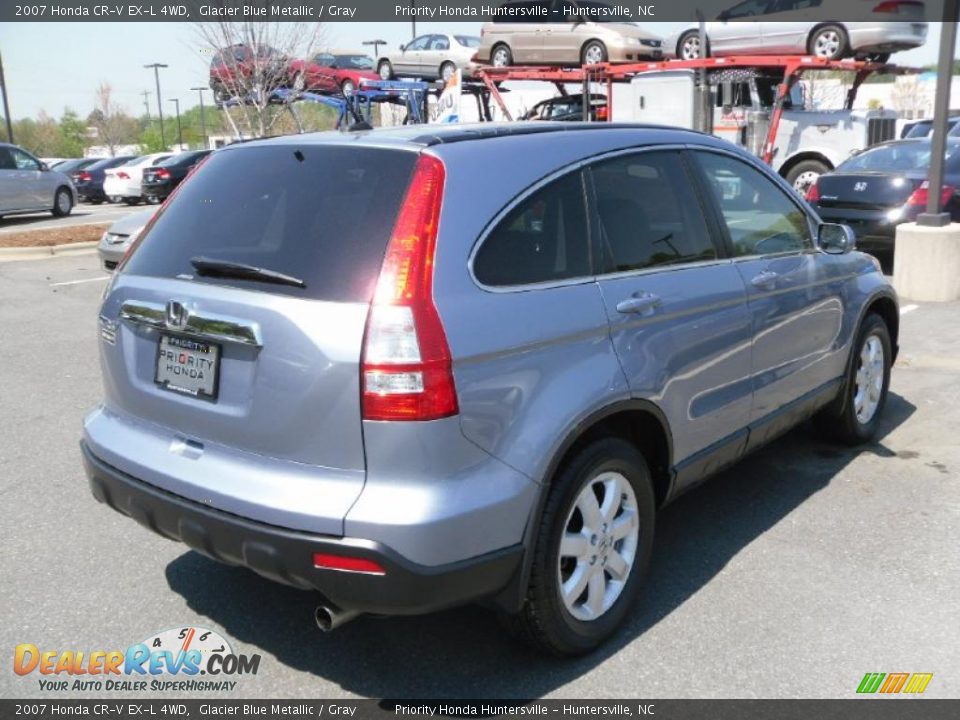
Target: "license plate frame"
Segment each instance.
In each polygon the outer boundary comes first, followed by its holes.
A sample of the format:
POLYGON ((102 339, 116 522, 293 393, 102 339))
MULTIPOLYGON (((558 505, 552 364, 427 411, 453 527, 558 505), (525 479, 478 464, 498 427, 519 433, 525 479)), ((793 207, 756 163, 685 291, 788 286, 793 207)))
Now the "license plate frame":
POLYGON ((166 391, 211 402, 217 402, 219 390, 222 349, 220 344, 198 340, 176 334, 160 333, 158 338, 154 366, 154 381, 157 386, 166 391), (193 364, 186 362, 177 362, 184 367, 185 372, 182 376, 183 385, 172 382, 170 377, 162 372, 161 363, 165 352, 172 348, 176 349, 185 357, 207 360, 210 364, 206 367, 198 367, 197 370, 212 373, 212 382, 195 383, 188 370, 193 364))

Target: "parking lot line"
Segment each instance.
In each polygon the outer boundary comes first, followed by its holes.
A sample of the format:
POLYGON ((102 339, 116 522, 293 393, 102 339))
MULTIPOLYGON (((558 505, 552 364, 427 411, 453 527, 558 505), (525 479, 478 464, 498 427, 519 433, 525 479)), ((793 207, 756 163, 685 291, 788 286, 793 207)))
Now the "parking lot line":
POLYGON ((917 309, 919 306, 915 304, 911 304, 901 307, 900 312, 901 316, 913 311, 917 309))
POLYGON ((69 281, 53 283, 50 284, 51 287, 66 286, 92 282, 96 282, 108 280, 111 276, 106 275, 102 277, 89 278, 69 281))

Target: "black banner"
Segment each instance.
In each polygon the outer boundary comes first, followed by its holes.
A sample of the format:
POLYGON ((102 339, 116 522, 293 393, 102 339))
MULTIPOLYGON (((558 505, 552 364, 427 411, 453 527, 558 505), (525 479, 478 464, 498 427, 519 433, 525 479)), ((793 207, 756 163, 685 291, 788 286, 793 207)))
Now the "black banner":
POLYGON ((274 22, 380 22, 416 20, 438 22, 497 22, 548 23, 592 21, 649 23, 674 21, 693 22, 699 9, 708 20, 732 22, 777 21, 816 22, 839 21, 903 22, 941 21, 944 0, 797 0, 788 12, 783 11, 785 0, 769 4, 764 14, 758 14, 758 4, 741 0, 672 0, 665 2, 654 0, 586 0, 574 10, 569 2, 558 0, 462 0, 455 2, 428 0, 135 0, 26 0, 22 2, 3 2, 0 8, 0 22, 53 22, 76 21, 105 22, 188 22, 251 21, 274 22))
POLYGON ((582 718, 681 720, 938 720, 960 716, 960 700, 935 700, 891 698, 869 698, 842 700, 544 700, 518 701, 476 700, 377 701, 373 700, 121 700, 108 698, 101 700, 38 699, 34 700, 0 700, 0 715, 3 719, 85 717, 117 719, 172 718, 261 718, 265 720, 299 718, 328 718, 332 720, 382 720, 388 718, 582 718))

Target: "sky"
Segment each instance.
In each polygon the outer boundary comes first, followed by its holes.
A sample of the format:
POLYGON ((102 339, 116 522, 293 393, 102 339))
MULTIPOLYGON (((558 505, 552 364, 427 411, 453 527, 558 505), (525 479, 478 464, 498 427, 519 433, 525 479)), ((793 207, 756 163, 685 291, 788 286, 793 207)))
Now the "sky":
MULTIPOLYGON (((170 67, 160 70, 161 92, 164 99, 164 116, 173 114, 174 106, 168 99, 179 98, 182 111, 199 104, 199 93, 189 88, 207 86, 209 57, 201 56, 197 28, 190 23, 5 23, 0 26, 0 44, 12 118, 35 117, 41 110, 57 118, 69 106, 83 117, 93 109, 95 89, 104 81, 112 85, 115 101, 129 113, 138 116, 144 112, 143 91, 149 91, 150 113, 156 115, 154 72, 143 68, 148 63, 166 63, 170 67)), ((325 26, 324 44, 335 49, 369 51, 373 49, 360 46, 363 40, 384 39, 392 48, 411 39, 411 22, 384 23, 330 23, 325 26)), ((940 23, 931 23, 927 43, 920 48, 896 54, 893 61, 906 65, 924 65, 936 62, 940 23)), ((443 23, 417 22, 418 34, 442 31, 478 35, 482 23, 443 23)), ((681 27, 682 23, 648 23, 644 26, 664 37, 681 27)), ((212 100, 208 91, 205 102, 212 100)))

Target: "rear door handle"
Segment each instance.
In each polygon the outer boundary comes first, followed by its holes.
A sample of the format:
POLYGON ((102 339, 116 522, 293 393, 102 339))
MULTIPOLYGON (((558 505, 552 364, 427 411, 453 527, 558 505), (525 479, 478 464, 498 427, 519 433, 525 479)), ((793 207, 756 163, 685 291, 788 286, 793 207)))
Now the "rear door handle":
POLYGON ((758 288, 769 289, 774 287, 779 276, 777 272, 765 270, 751 279, 751 285, 758 288))
POLYGON ((653 293, 641 292, 633 295, 633 296, 618 303, 616 307, 617 311, 624 314, 631 313, 642 314, 654 310, 661 302, 661 298, 653 293))

